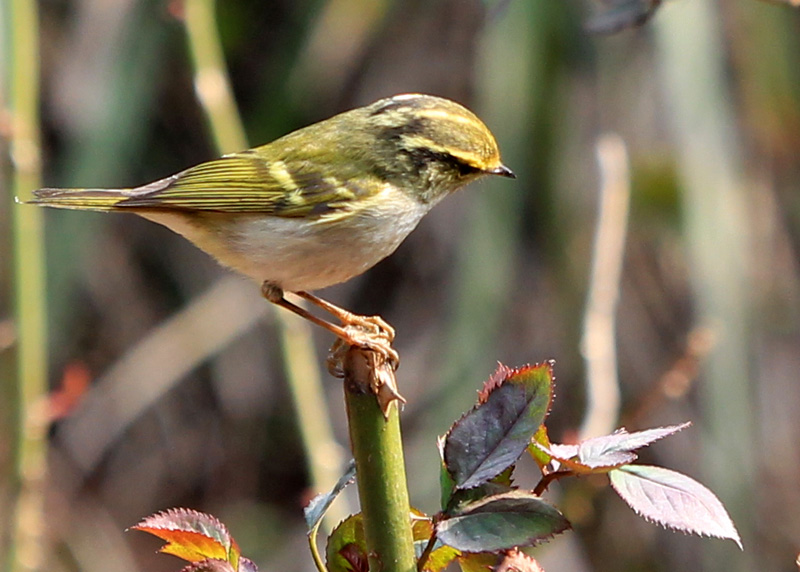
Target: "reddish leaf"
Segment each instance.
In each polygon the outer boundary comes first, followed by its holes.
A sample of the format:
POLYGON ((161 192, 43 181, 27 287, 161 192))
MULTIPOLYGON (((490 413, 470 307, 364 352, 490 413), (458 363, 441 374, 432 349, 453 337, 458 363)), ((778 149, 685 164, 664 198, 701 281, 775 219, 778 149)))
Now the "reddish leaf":
POLYGON ((74 362, 65 367, 59 387, 51 392, 49 396, 49 410, 50 421, 55 421, 63 418, 67 416, 79 405, 90 385, 91 379, 91 373, 84 363, 74 362))
POLYGON ((329 572, 368 572, 368 563, 366 543, 363 526, 363 521, 360 513, 348 517, 337 526, 328 538, 326 549, 326 559, 329 572))
POLYGON ((676 530, 715 537, 732 539, 742 548, 740 538, 734 525, 722 504, 714 494, 704 486, 687 476, 661 467, 641 465, 627 465, 609 472, 612 487, 635 512, 646 519, 676 530))
POLYGON ((445 439, 444 450, 445 463, 457 489, 465 489, 474 487, 491 479, 505 470, 516 461, 528 445, 532 437, 545 419, 551 404, 553 391, 552 362, 514 369, 501 365, 485 386, 479 397, 479 403, 452 426, 445 439))
POLYGON ((238 547, 224 525, 213 516, 189 509, 171 509, 145 518, 131 529, 147 532, 168 542, 159 551, 170 554, 191 562, 201 562, 207 559, 220 560, 238 564, 240 553, 238 547))

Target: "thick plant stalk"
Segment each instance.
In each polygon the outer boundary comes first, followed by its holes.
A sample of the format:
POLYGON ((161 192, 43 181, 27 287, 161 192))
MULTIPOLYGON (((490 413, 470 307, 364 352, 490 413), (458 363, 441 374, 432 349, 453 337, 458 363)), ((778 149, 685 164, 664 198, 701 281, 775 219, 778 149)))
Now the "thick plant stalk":
MULTIPOLYGON (((39 209, 16 206, 12 208, 14 227, 14 263, 17 339, 17 415, 18 423, 15 455, 19 491, 13 523, 12 542, 9 552, 9 570, 16 572, 42 570, 46 553, 42 545, 44 521, 44 506, 43 489, 46 476, 47 430, 48 424, 42 406, 47 389, 47 353, 44 244, 42 213, 39 209)), ((8 29, 10 33, 9 97, 12 125, 11 154, 15 170, 11 188, 12 194, 24 198, 40 184, 40 149, 38 132, 39 72, 37 4, 28 0, 14 0, 10 5, 8 29)))
POLYGON ((410 519, 410 508, 400 428, 398 406, 389 403, 385 416, 376 396, 370 389, 373 379, 382 374, 375 369, 376 358, 373 351, 350 347, 343 359, 344 389, 351 443, 356 465, 356 476, 369 558, 370 572, 416 572, 416 565, 410 519))

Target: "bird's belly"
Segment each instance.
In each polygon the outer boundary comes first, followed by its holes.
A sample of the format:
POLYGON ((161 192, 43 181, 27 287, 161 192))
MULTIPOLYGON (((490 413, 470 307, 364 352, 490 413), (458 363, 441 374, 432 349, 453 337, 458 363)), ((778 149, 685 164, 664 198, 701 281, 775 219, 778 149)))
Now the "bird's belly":
POLYGON ((429 208, 412 199, 406 199, 406 204, 392 203, 350 214, 318 219, 314 221, 246 213, 208 213, 188 215, 176 212, 142 213, 145 217, 162 224, 183 235, 197 246, 213 256, 222 264, 258 281, 271 281, 287 291, 313 290, 343 282, 362 273, 393 252, 412 230, 429 208))

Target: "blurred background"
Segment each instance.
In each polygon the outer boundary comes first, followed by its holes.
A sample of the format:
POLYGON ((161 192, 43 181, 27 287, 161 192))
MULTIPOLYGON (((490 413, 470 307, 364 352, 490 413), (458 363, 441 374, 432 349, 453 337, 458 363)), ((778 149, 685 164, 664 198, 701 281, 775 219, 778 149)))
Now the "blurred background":
MULTIPOLYGON (((576 528, 536 551, 550 571, 795 570, 800 544, 800 128, 800 12, 789 4, 742 0, 680 0, 661 7, 655 0, 495 0, 226 0, 210 11, 249 147, 336 113, 399 92, 425 92, 453 98, 474 110, 496 134, 506 163, 519 178, 475 183, 434 209, 395 254, 361 277, 320 294, 355 312, 382 315, 397 328, 398 382, 408 403, 402 416, 413 505, 430 514, 438 509, 437 437, 475 401, 476 391, 497 366, 556 359, 557 397, 548 423, 552 439, 564 442, 624 425, 631 430, 692 420, 693 427, 644 451, 642 462, 663 465, 697 478, 717 493, 741 531, 744 553, 732 542, 667 532, 632 513, 602 479, 564 480, 549 492, 576 528)), ((331 335, 313 330, 313 359, 303 359, 303 327, 275 315, 253 283, 234 277, 176 234, 131 215, 43 211, 13 204, 31 190, 12 178, 24 154, 10 142, 20 131, 9 108, 14 82, 40 78, 40 111, 41 186, 137 186, 230 151, 212 113, 227 94, 225 73, 199 65, 202 49, 216 46, 213 38, 186 39, 191 4, 200 0, 4 0, 0 13, 3 35, 2 70, 0 256, 0 555, 24 540, 15 526, 20 398, 36 377, 45 379, 50 397, 28 396, 28 408, 45 440, 46 477, 22 478, 23 489, 38 499, 45 521, 22 534, 35 541, 35 568, 57 571, 178 571, 180 561, 153 553, 159 541, 125 529, 153 512, 180 505, 212 513, 225 522, 247 555, 264 570, 311 571, 301 507, 334 480, 348 454, 341 387, 323 368, 331 335), (44 217, 46 289, 27 283, 26 264, 36 265, 36 225, 19 230, 18 217, 44 217), (22 313, 45 309, 27 369, 22 364, 25 327, 15 319, 15 299, 22 313), (22 70, 11 61, 28 33, 40 52, 22 70), (19 26, 14 10, 25 4, 38 6, 38 28, 19 26), (293 389, 289 378, 314 379, 316 366, 322 388, 293 389), (310 430, 302 415, 321 423, 310 430)), ((334 521, 358 506, 350 493, 334 506, 334 521)), ((530 459, 517 475, 521 486, 536 484, 530 459)))

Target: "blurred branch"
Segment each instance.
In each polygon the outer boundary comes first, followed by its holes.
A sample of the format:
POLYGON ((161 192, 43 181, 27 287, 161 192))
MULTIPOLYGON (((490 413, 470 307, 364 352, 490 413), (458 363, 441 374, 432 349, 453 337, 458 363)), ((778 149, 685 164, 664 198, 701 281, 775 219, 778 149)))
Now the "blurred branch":
POLYGON ((619 295, 621 274, 623 265, 630 195, 629 173, 627 153, 624 141, 617 134, 607 134, 598 139, 597 150, 601 178, 599 210, 593 249, 592 264, 581 348, 586 363, 587 409, 580 434, 582 439, 603 435, 611 432, 617 423, 620 405, 620 393, 617 367, 615 314, 619 295))
POLYGON ((59 435, 64 448, 85 474, 92 471, 107 450, 132 422, 188 373, 256 324, 267 312, 266 303, 253 310, 253 289, 250 283, 230 277, 220 281, 208 291, 194 299, 188 307, 153 330, 150 335, 132 348, 107 372, 94 385, 73 415, 62 424, 59 435))
MULTIPOLYGON (((324 391, 315 353, 310 326, 306 321, 285 312, 276 312, 281 337, 287 381, 294 400, 298 424, 306 455, 312 489, 316 491, 328 490, 335 484, 341 470, 343 456, 334 436, 324 400, 324 391)), ((242 150, 248 147, 244 128, 235 103, 216 26, 214 0, 185 0, 185 19, 190 49, 195 71, 195 89, 209 120, 209 126, 219 150, 224 153, 242 150)), ((337 522, 346 515, 333 511, 326 522, 337 522)))
MULTIPOLYGON (((44 535, 44 506, 43 489, 47 471, 47 418, 37 411, 47 391, 47 351, 44 243, 42 211, 35 208, 16 206, 13 210, 14 234, 14 270, 17 324, 17 412, 16 468, 19 488, 9 557, 10 570, 19 572, 42 570, 47 552, 42 545, 44 535)), ((29 0, 15 0, 9 4, 8 20, 10 64, 9 68, 9 100, 11 119, 11 156, 14 168, 12 195, 24 197, 40 186, 39 97, 38 4, 29 0)))

